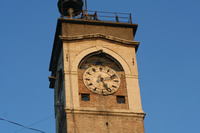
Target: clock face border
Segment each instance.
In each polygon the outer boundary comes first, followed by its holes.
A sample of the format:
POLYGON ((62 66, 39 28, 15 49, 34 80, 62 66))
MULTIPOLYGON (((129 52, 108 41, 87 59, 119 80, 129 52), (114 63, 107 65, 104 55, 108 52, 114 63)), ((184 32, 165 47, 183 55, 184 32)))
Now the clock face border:
POLYGON ((120 76, 118 75, 116 71, 111 68, 107 66, 99 65, 94 65, 85 70, 84 74, 83 75, 83 80, 85 87, 94 93, 99 94, 106 95, 110 95, 114 93, 120 88, 121 82, 120 76))

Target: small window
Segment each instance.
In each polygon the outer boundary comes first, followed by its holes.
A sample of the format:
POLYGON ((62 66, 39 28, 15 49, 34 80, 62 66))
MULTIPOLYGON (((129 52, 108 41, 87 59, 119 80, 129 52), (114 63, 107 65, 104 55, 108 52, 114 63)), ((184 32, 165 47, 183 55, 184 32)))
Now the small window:
POLYGON ((118 104, 122 104, 125 103, 125 96, 117 96, 117 102, 118 104))
POLYGON ((90 101, 90 95, 88 94, 81 94, 81 100, 84 101, 90 101))

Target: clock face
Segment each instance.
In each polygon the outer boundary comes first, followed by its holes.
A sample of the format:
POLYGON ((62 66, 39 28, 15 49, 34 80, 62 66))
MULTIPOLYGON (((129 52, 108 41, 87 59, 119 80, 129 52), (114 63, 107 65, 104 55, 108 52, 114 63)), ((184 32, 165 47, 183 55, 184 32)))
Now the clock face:
POLYGON ((118 90, 120 86, 120 78, 116 72, 112 69, 108 67, 100 65, 96 65, 98 66, 92 66, 85 71, 83 75, 83 81, 86 87, 91 91, 98 94, 109 95, 107 94, 112 94, 118 90))

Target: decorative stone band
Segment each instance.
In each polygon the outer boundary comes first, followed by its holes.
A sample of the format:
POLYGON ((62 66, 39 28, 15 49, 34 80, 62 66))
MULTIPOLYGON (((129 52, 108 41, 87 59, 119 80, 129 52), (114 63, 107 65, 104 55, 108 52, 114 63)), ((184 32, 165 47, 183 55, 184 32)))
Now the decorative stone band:
POLYGON ((126 78, 130 78, 139 79, 139 76, 137 75, 128 75, 127 73, 126 78))
POLYGON ((65 75, 70 75, 68 74, 73 75, 78 75, 78 72, 76 71, 65 71, 65 73, 64 71, 65 75))
POLYGON ((123 116, 136 117, 145 118, 146 114, 147 113, 141 112, 132 112, 129 110, 120 110, 116 109, 108 110, 108 108, 105 112, 105 110, 101 110, 87 109, 73 109, 65 108, 65 112, 68 114, 72 113, 75 114, 81 114, 96 115, 106 115, 119 116, 123 116))
MULTIPOLYGON (((73 75, 78 75, 78 72, 76 71, 67 71, 63 72, 67 75, 70 75, 68 74, 73 75)), ((130 78, 139 79, 139 76, 137 75, 126 75, 126 78, 130 78)))
POLYGON ((117 42, 129 45, 135 45, 137 49, 138 45, 139 47, 140 42, 138 41, 131 41, 115 37, 99 33, 94 34, 81 35, 75 36, 60 36, 58 37, 62 40, 70 41, 77 40, 89 39, 94 38, 101 38, 117 42))

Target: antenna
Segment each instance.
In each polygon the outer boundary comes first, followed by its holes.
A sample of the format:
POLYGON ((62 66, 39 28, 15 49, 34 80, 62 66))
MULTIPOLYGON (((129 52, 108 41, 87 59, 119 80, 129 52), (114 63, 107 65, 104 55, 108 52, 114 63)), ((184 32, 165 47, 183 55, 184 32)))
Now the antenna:
POLYGON ((87 0, 85 0, 85 4, 86 16, 87 14, 87 0))

